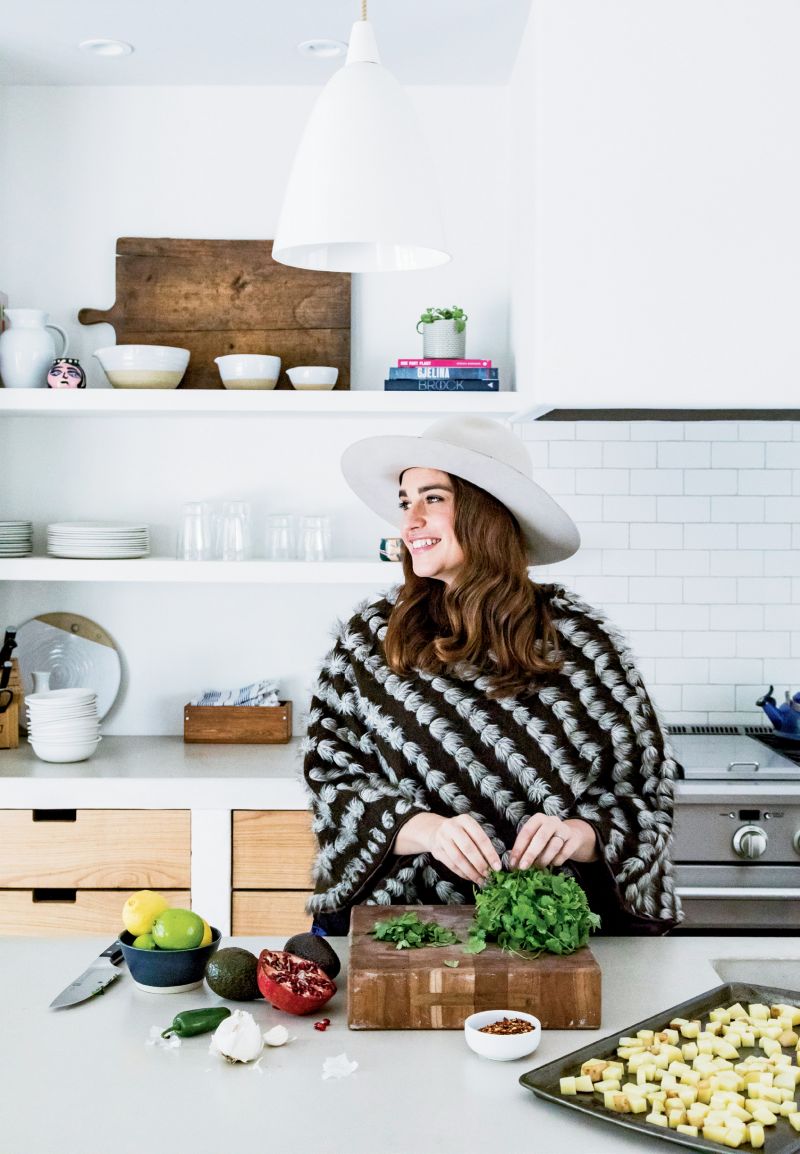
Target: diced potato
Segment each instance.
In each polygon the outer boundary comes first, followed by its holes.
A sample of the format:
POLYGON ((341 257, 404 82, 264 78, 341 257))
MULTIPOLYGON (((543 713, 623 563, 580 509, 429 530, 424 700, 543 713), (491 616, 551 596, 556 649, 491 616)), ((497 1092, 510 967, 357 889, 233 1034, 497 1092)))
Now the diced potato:
POLYGON ((694 1103, 687 1111, 687 1122, 691 1125, 702 1126, 709 1112, 709 1107, 700 1103, 694 1103))
POLYGON ((603 1074, 609 1063, 603 1060, 596 1059, 583 1062, 581 1066, 581 1074, 590 1077, 593 1083, 603 1079, 603 1074))
POLYGON ((672 1061, 668 1068, 668 1073, 672 1074, 679 1078, 683 1075, 692 1072, 690 1066, 681 1061, 672 1061))
POLYGON ((764 1105, 759 1103, 754 1106, 752 1112, 753 1120, 764 1125, 774 1125, 777 1120, 777 1116, 769 1109, 764 1105))
POLYGON ((655 1084, 655 1080, 657 1072, 657 1068, 651 1065, 637 1068, 636 1073, 636 1080, 638 1085, 655 1084))
POLYGON ((728 1115, 733 1117, 744 1123, 748 1123, 752 1121, 752 1116, 750 1112, 741 1106, 735 1103, 730 1103, 727 1109, 728 1115))
POLYGON ((764 1146, 764 1131, 763 1126, 759 1123, 750 1123, 747 1128, 747 1136, 749 1144, 754 1148, 760 1148, 764 1146))
POLYGON ((788 1120, 790 1124, 796 1131, 800 1132, 800 1112, 788 1115, 788 1120))
POLYGON ((728 1059, 734 1059, 739 1057, 739 1052, 737 1048, 724 1039, 718 1039, 714 1045, 714 1053, 719 1056, 728 1059))
POLYGON ((616 1078, 607 1078, 598 1081, 593 1084, 595 1090, 604 1093, 606 1092, 619 1091, 620 1087, 620 1081, 616 1078))
POLYGON ((575 1078, 575 1088, 578 1093, 592 1093, 594 1086, 591 1078, 587 1075, 582 1075, 575 1078))
POLYGON ((738 1001, 727 1010, 729 1016, 728 1020, 744 1018, 748 1017, 747 1012, 738 1001))
POLYGON ((700 1054, 713 1054, 714 1050, 715 1039, 712 1035, 705 1038, 698 1037, 697 1047, 700 1054))
POLYGON ((709 1020, 706 1025, 705 1031, 701 1031, 701 1033, 705 1032, 706 1034, 713 1035, 717 1035, 721 1033, 722 1028, 730 1019, 726 1016, 724 1020, 709 1020))
POLYGON ((735 1029, 731 1027, 724 1032, 724 1040, 730 1045, 738 1049, 742 1044, 741 1034, 738 1029, 735 1029))
POLYGON ((785 1117, 789 1117, 797 1112, 797 1102, 793 1099, 792 1099, 781 1102, 777 1109, 778 1115, 785 1117))
POLYGON ((780 1042, 776 1039, 771 1039, 767 1037, 762 1037, 759 1042, 759 1047, 769 1056, 782 1052, 780 1042))
POLYGON ((725 1127, 721 1125, 708 1123, 703 1125, 702 1132, 703 1137, 711 1141, 725 1144, 726 1131, 725 1127))
POLYGON ((641 1113, 647 1113, 649 1106, 647 1099, 643 1096, 640 1097, 632 1095, 628 1098, 631 1112, 636 1114, 641 1113))
POLYGON ((771 1016, 769 1007, 762 1004, 757 1003, 748 1005, 748 1013, 751 1018, 759 1020, 768 1020, 771 1016))
POLYGON ((753 1047, 756 1043, 756 1037, 754 1031, 751 1029, 741 1029, 740 1031, 741 1047, 753 1047))
POLYGON ((696 1020, 693 1020, 686 1023, 680 1027, 680 1034, 685 1038, 696 1038, 700 1032, 701 1022, 696 1020))
POLYGON ((686 1120, 686 1113, 685 1109, 676 1109, 668 1111, 667 1115, 668 1123, 669 1128, 675 1129, 680 1125, 684 1124, 686 1120))
POLYGON ((623 1047, 643 1048, 643 1044, 638 1037, 629 1037, 625 1036, 618 1039, 618 1046, 623 1047))
POLYGON ((797 1086, 800 1081, 800 1068, 793 1068, 790 1070, 782 1071, 775 1075, 774 1080, 774 1085, 778 1087, 793 1089, 797 1086))
POLYGON ((677 1095, 684 1106, 689 1106, 693 1104, 697 1101, 697 1088, 690 1086, 679 1086, 677 1089, 677 1095))
POLYGON ((773 1025, 766 1025, 761 1028, 760 1035, 763 1038, 778 1039, 783 1031, 783 1029, 778 1023, 773 1025))
POLYGON ((652 1112, 647 1114, 644 1120, 653 1125, 661 1126, 666 1128, 668 1125, 668 1121, 666 1115, 652 1112))
POLYGON ((576 1078, 573 1076, 569 1076, 560 1078, 560 1094, 571 1096, 577 1094, 576 1083, 576 1078))
POLYGON ((699 1132, 697 1126, 686 1124, 681 1124, 676 1127, 676 1131, 690 1136, 697 1137, 699 1132))
POLYGON ((679 1042, 679 1032, 675 1029, 667 1029, 656 1033, 655 1036, 654 1041, 676 1046, 679 1042))
POLYGON ((654 1041, 654 1031, 647 1029, 649 1030, 643 1030, 637 1031, 636 1037, 648 1045, 654 1041))
POLYGON ((784 1017, 789 1019, 792 1025, 796 1025, 800 1024, 800 1007, 788 1004, 777 1004, 770 1008, 776 1017, 784 1017))
POLYGON ((783 1047, 789 1047, 796 1046, 798 1042, 798 1035, 791 1027, 787 1027, 780 1033, 778 1040, 783 1047))
POLYGON ((684 1061, 689 1062, 693 1061, 699 1054, 697 1042, 688 1042, 681 1046, 681 1049, 684 1061))

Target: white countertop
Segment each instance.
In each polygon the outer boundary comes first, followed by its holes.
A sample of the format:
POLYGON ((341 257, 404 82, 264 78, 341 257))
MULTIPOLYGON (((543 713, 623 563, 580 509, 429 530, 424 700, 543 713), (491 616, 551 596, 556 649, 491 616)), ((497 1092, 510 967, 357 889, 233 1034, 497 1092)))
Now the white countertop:
MULTIPOLYGON (((539 1154, 562 1150, 598 1154, 671 1149, 658 1138, 641 1137, 540 1100, 518 1084, 520 1074, 720 984, 710 960, 721 958, 794 958, 800 965, 800 945, 790 938, 596 938, 592 946, 603 971, 603 1028, 599 1031, 545 1032, 537 1053, 509 1063, 492 1063, 468 1051, 460 1032, 350 1032, 346 1025, 345 981, 323 1013, 333 1021, 326 1033, 314 1031, 312 1018, 290 1018, 259 1002, 234 1004, 253 1012, 265 1029, 281 1021, 296 1039, 284 1048, 266 1051, 260 1069, 230 1065, 208 1054, 208 1035, 186 1040, 173 1052, 145 1044, 152 1025, 166 1026, 177 1011, 219 1002, 206 987, 184 995, 155 996, 138 990, 125 970, 104 996, 68 1010, 50 1011, 47 1003, 109 943, 100 938, 4 939, 0 945, 5 993, 0 1071, 3 1154, 141 1154, 144 1150, 196 1154, 262 1150, 272 1154, 379 1154, 539 1154), (343 1053, 359 1063, 357 1072, 342 1080, 321 1080, 323 1059, 343 1053)), ((273 939, 239 939, 236 943, 256 952, 281 943, 273 939)), ((332 943, 344 961, 347 942, 335 938, 332 943)))

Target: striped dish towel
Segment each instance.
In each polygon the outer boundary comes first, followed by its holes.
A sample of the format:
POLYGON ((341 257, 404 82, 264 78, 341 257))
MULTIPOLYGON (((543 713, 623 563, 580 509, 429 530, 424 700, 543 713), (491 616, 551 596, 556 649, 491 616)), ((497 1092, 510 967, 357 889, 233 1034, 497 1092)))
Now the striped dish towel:
POLYGON ((191 706, 277 706, 279 702, 278 683, 272 680, 261 680, 242 687, 231 689, 208 689, 190 702, 191 706))

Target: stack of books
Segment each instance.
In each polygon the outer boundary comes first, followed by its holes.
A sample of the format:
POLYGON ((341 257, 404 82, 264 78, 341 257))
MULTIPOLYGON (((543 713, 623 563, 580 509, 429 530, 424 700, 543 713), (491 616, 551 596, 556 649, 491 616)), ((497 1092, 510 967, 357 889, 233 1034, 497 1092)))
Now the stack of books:
POLYGON ((384 391, 479 392, 499 392, 498 369, 493 367, 490 359, 424 359, 402 358, 397 361, 397 367, 390 367, 389 376, 384 383, 384 391))

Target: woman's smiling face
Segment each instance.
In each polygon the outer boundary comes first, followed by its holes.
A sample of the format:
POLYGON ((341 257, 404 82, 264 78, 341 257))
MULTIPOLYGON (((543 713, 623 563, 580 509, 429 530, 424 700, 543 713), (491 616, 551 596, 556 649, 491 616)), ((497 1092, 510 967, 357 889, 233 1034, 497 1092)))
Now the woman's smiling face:
POLYGON ((447 584, 451 582, 465 559, 455 533, 455 496, 452 483, 447 473, 435 469, 415 467, 404 471, 401 477, 399 496, 400 507, 403 512, 402 531, 403 540, 411 555, 414 572, 417 576, 440 580, 447 584))

